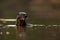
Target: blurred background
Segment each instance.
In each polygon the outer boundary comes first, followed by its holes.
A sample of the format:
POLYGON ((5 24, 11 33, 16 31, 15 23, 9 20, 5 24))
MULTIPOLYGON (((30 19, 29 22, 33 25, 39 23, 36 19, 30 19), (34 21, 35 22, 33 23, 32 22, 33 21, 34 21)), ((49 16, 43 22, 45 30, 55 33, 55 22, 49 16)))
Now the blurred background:
POLYGON ((60 0, 0 0, 0 18, 16 18, 17 14, 21 11, 26 11, 24 12, 28 13, 29 17, 29 21, 32 23, 42 23, 40 24, 46 23, 44 24, 48 23, 46 24, 51 23, 55 23, 59 24, 60 20, 60 0), (48 20, 48 21, 47 22, 47 20, 48 20))
MULTIPOLYGON (((0 19, 16 19, 17 14, 22 11, 26 12, 28 14, 27 23, 36 24, 42 24, 46 26, 37 26, 33 27, 35 26, 31 27, 27 27, 27 39, 25 40, 60 40, 60 6, 60 0, 0 0, 0 19), (52 25, 54 25, 56 26, 50 26, 52 25), (59 26, 57 26, 55 25, 59 25, 59 26)), ((16 28, 10 27, 11 28, 6 28, 5 24, 6 25, 13 24, 15 25, 15 20, 14 22, 10 22, 0 21, 0 40, 16 40, 16 28), (1 36, 1 31, 3 33, 1 36), (7 35, 6 33, 7 31, 7 35), (1 24, 2 24, 2 25, 1 26, 1 24)))

